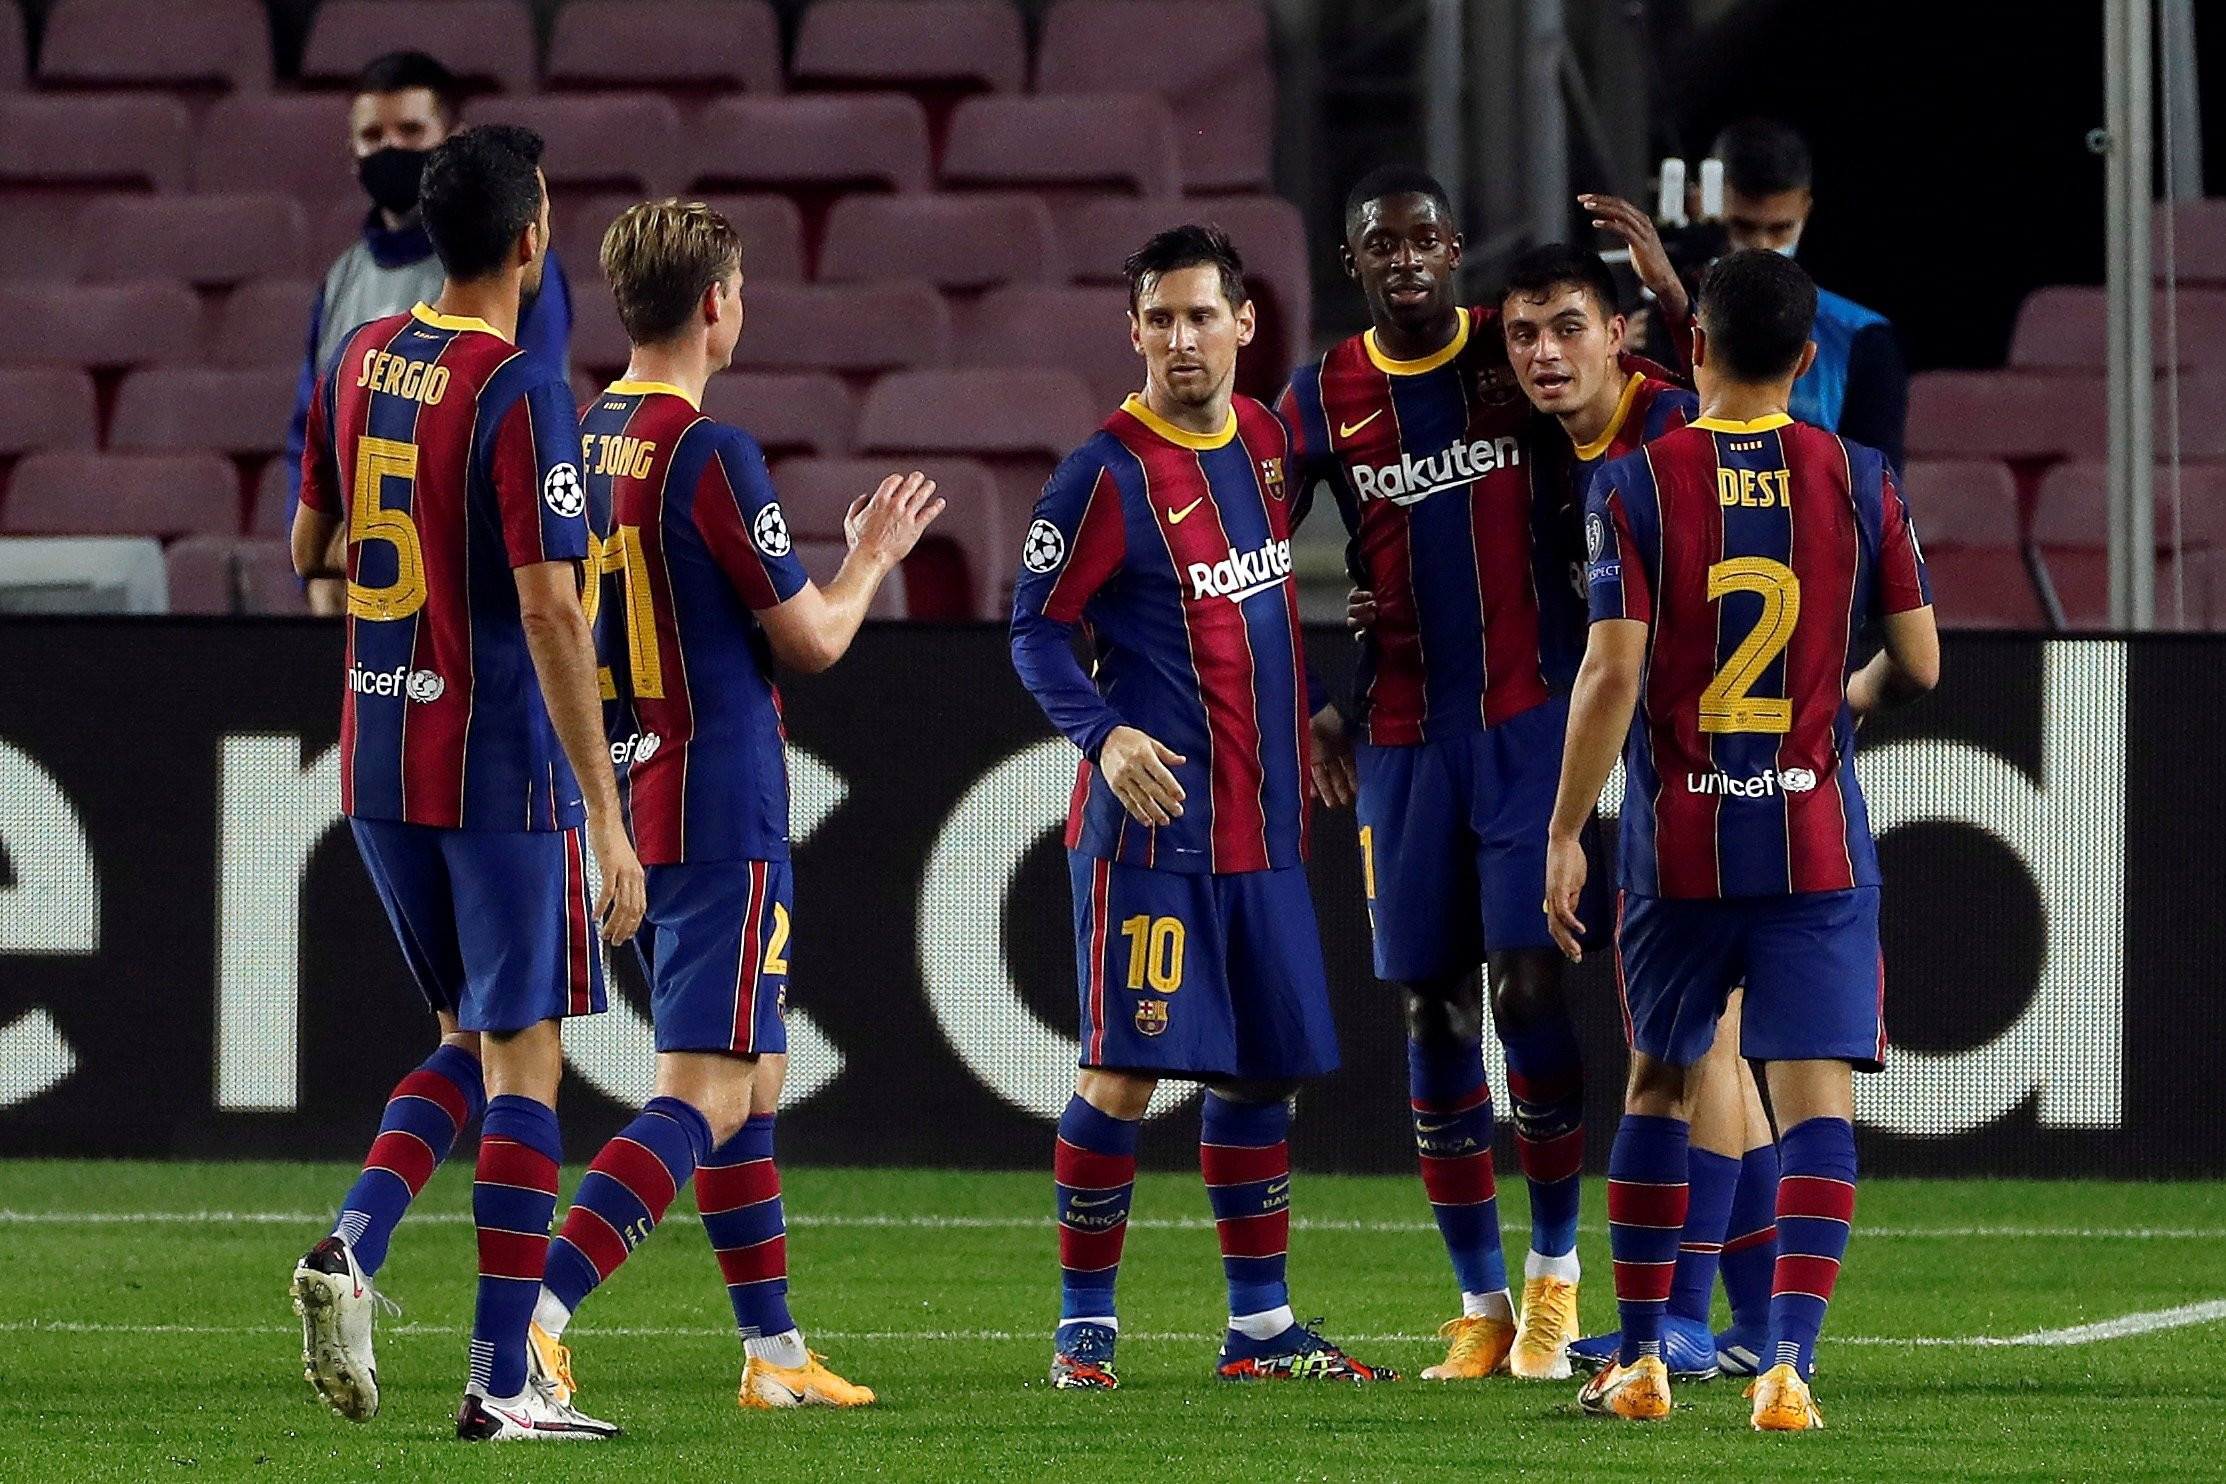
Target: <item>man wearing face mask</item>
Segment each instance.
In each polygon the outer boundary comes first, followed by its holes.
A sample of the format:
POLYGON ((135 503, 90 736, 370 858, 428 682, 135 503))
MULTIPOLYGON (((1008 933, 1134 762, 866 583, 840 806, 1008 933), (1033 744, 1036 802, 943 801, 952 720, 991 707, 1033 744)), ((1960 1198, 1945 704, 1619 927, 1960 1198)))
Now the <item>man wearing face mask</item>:
MULTIPOLYGON (((1881 450, 1898 472, 1903 463, 1909 374, 1892 326, 1885 316, 1819 287, 1814 336, 1818 349, 1814 366, 1795 383, 1790 415, 1881 450)), ((1754 248, 1794 256, 1813 205, 1811 155, 1800 134, 1777 120, 1751 117, 1728 126, 1717 138, 1710 153, 1724 162, 1726 224, 1730 250, 1754 248)))
MULTIPOLYGON (((422 52, 403 50, 371 61, 359 76, 349 114, 350 145, 358 179, 373 204, 363 223, 362 240, 339 255, 325 276, 307 328, 307 348, 288 431, 286 461, 292 475, 287 521, 298 503, 299 473, 309 411, 317 381, 352 329, 371 320, 397 314, 438 295, 443 273, 418 211, 419 184, 426 155, 458 128, 463 91, 444 64, 422 52)), ((541 289, 524 303, 515 343, 565 374, 571 311, 569 288, 554 252, 547 255, 541 289)), ((344 611, 344 583, 321 576, 305 584, 311 610, 328 616, 344 611)))

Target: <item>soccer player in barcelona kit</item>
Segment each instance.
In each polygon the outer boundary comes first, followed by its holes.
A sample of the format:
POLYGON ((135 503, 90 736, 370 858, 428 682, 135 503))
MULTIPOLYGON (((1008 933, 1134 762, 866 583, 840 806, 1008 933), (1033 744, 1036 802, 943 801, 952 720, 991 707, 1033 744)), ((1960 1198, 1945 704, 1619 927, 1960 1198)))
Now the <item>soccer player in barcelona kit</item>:
POLYGON ((1223 1253, 1230 1317, 1217 1368, 1224 1379, 1394 1380, 1393 1372, 1357 1361, 1294 1319, 1285 1278, 1290 1196, 1289 1100, 1299 1083, 1338 1064, 1324 967, 1305 870, 1308 693, 1290 562, 1286 430, 1267 407, 1232 394, 1237 352, 1254 330, 1239 257, 1219 230, 1189 225, 1158 234, 1128 260, 1132 341, 1146 362, 1147 381, 1048 482, 1025 540, 1010 639, 1015 668, 1052 721, 1083 752, 1066 834, 1075 912, 1082 1072, 1058 1127, 1055 1164, 1062 1290, 1050 1380, 1062 1390, 1115 1387, 1116 1279, 1131 1201, 1140 1121, 1160 1077, 1206 1082, 1200 1159, 1223 1253), (1078 621, 1095 659, 1085 674, 1070 645, 1078 621))
MULTIPOLYGON (((1365 177, 1347 197, 1345 262, 1368 300, 1373 327, 1296 372, 1283 401, 1299 484, 1329 483, 1351 538, 1349 565, 1375 605, 1359 677, 1358 815, 1378 977, 1399 985, 1405 998, 1412 1112, 1423 1180, 1462 1292, 1462 1315, 1443 1327, 1449 1354, 1424 1377, 1473 1380, 1504 1369, 1535 1380, 1569 1375, 1566 1346, 1577 1337, 1579 1171, 1583 1155, 1582 1065, 1557 957, 1541 907, 1545 831, 1583 623, 1571 576, 1574 537, 1560 487, 1538 475, 1532 411, 1512 375, 1493 308, 1461 308, 1452 287, 1462 248, 1442 186, 1421 171, 1389 167, 1365 177), (1532 1228, 1519 1321, 1501 1252, 1491 1149, 1495 1117, 1485 1071, 1476 964, 1486 962, 1495 1025, 1506 1050, 1519 1156, 1530 1189, 1532 1228)), ((1337 712, 1315 717, 1316 773, 1325 796, 1337 797, 1353 745, 1337 712)), ((1673 316, 1681 319, 1685 293, 1657 246, 1642 258, 1673 316)), ((1633 212, 1632 235, 1654 243, 1645 217, 1633 212)))
POLYGON ((1693 361, 1703 416, 1599 472, 1585 514, 1592 624, 1576 689, 1549 845, 1547 903, 1564 951, 1581 956, 1579 896, 1588 870, 1578 834, 1621 749, 1626 767, 1616 954, 1632 1062, 1625 1111, 1610 1159, 1608 1204, 1622 1332, 1621 1352, 1580 1393, 1585 1410, 1639 1421, 1666 1418, 1672 1406, 1661 1331, 1688 1208, 1688 1086, 1734 985, 1746 985, 1742 1051, 1763 1062, 1783 1134, 1770 1340, 1752 1396, 1755 1429, 1806 1430, 1824 1425, 1809 1388, 1815 1345, 1849 1236, 1854 1201, 1853 1068, 1879 1069, 1885 1054, 1877 854, 1854 764, 1854 731, 1862 716, 1923 694, 1937 681, 1939 654, 1926 573, 1906 509, 1883 455, 1787 417, 1792 383, 1813 357, 1814 285, 1791 259, 1751 249, 1721 259, 1705 279, 1693 361), (1884 648, 1858 670, 1855 657, 1875 629, 1884 648))
POLYGON ((482 1116, 473 1204, 480 1276, 458 1436, 470 1440, 600 1438, 616 1432, 527 1382, 527 1328, 540 1279, 562 1152, 553 1104, 562 1073, 561 1018, 604 1007, 595 920, 612 943, 629 938, 643 911, 643 874, 625 832, 598 706, 595 654, 579 586, 601 517, 581 479, 578 423, 562 374, 512 344, 521 297, 536 287, 550 220, 536 134, 489 125, 455 134, 430 153, 422 179, 422 216, 447 275, 435 305, 366 323, 348 338, 312 407, 292 549, 300 573, 346 578, 348 674, 340 740, 343 810, 410 969, 440 1023, 441 1047, 395 1088, 369 1156, 331 1234, 304 1257, 292 1278, 308 1380, 341 1415, 364 1421, 378 1409, 370 1286, 398 1220, 469 1121, 482 1116), (581 830, 584 824, 607 885, 591 913, 581 830), (345 573, 320 570, 344 525, 345 573))
POLYGON ((652 1231, 691 1176, 746 1350, 738 1398, 743 1407, 860 1406, 875 1400, 808 1351, 787 1306, 786 1238, 774 1146, 775 1116, 786 1065, 785 1007, 792 947, 789 787, 773 659, 811 673, 827 669, 847 651, 877 590, 944 506, 924 475, 892 476, 848 512, 849 556, 824 592, 804 573, 756 442, 698 410, 708 377, 729 364, 743 327, 741 242, 730 222, 706 205, 671 200, 631 206, 606 232, 600 260, 634 351, 626 375, 596 398, 583 417, 588 489, 612 509, 597 616, 610 747, 634 841, 648 872, 644 936, 657 1054, 655 1097, 592 1161, 550 1251, 531 1335, 536 1376, 568 1401, 575 1389, 563 1333, 578 1306, 652 1231))

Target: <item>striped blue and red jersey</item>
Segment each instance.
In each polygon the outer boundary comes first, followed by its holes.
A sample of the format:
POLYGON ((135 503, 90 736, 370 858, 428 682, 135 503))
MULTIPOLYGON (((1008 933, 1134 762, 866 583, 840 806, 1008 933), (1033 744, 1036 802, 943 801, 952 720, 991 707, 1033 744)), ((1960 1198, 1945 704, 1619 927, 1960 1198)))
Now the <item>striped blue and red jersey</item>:
POLYGON ((1602 468, 1588 497, 1585 525, 1592 620, 1635 619, 1651 626, 1638 712, 1625 748, 1626 790, 1621 819, 1621 880, 1627 891, 1663 898, 1729 898, 1831 891, 1879 884, 1879 862, 1854 764, 1854 726, 1844 692, 1866 632, 1886 616, 1930 605, 1929 580, 1904 500, 1881 453, 1780 414, 1744 424, 1700 419, 1602 468))
POLYGON ((521 351, 481 320, 440 315, 421 304, 410 312, 369 322, 351 333, 312 405, 303 462, 302 503, 343 521, 347 542, 347 679, 341 733, 343 811, 354 817, 479 830, 555 830, 582 823, 582 795, 550 722, 524 636, 513 569, 549 561, 580 561, 590 556, 602 520, 581 479, 579 431, 571 394, 558 370, 521 351))
POLYGON ((1629 370, 1613 419, 1596 439, 1573 447, 1571 466, 1572 486, 1571 507, 1580 512, 1596 473, 1602 467, 1699 418, 1699 397, 1690 389, 1666 378, 1657 368, 1629 370))
POLYGON ((613 530, 603 546, 602 591, 595 606, 599 649, 606 663, 605 717, 622 803, 643 864, 788 858, 789 792, 784 730, 768 641, 754 614, 788 600, 808 584, 758 446, 747 433, 704 416, 681 389, 660 383, 620 381, 587 406, 582 420, 588 488, 610 504, 613 530))
POLYGON ((1528 436, 1532 410, 1509 366, 1494 309, 1464 309, 1453 341, 1431 357, 1399 362, 1378 349, 1373 331, 1348 339, 1294 374, 1280 407, 1293 441, 1293 476, 1303 488, 1323 480, 1334 492, 1349 538, 1348 563, 1354 582, 1373 592, 1378 616, 1365 638, 1356 685, 1367 740, 1378 745, 1403 745, 1470 733, 1528 711, 1571 682, 1584 644, 1582 604, 1566 579, 1573 556, 1563 539, 1564 490, 1537 478, 1528 436))
POLYGON ((1291 562, 1287 432, 1273 412, 1251 398, 1237 397, 1227 426, 1214 436, 1192 434, 1165 422, 1133 396, 1050 478, 1024 542, 1010 642, 1016 671, 1052 721, 1083 753, 1066 828, 1068 847, 1088 855, 1163 870, 1228 873, 1283 868, 1304 861, 1307 688, 1291 562), (1093 765, 1103 740, 1119 724, 1140 729, 1187 759, 1172 769, 1186 792, 1185 814, 1164 827, 1132 820, 1093 765), (1071 645, 1077 623, 1086 635, 1094 669, 1085 673, 1071 645))

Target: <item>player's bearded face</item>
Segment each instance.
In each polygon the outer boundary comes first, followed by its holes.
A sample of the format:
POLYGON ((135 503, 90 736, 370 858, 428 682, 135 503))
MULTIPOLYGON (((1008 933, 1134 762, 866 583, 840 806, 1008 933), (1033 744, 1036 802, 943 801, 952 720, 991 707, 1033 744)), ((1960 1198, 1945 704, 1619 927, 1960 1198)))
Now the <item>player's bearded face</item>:
POLYGON ((1132 319, 1132 339, 1145 359, 1150 380, 1173 402, 1187 406, 1205 406, 1226 395, 1233 381, 1238 351, 1253 336, 1254 316, 1251 303, 1232 307, 1222 287, 1218 269, 1209 264, 1166 273, 1141 292, 1132 319))
POLYGON ((1346 246, 1346 269, 1359 280, 1374 321, 1416 331, 1448 319, 1454 312, 1454 275, 1463 257, 1461 236, 1429 196, 1408 194, 1383 197, 1365 204, 1346 246))
POLYGON ((1607 318, 1582 286, 1566 285, 1551 289, 1543 298, 1511 293, 1502 305, 1502 326, 1510 362, 1525 393, 1539 410, 1557 415, 1575 412, 1599 396, 1612 394, 1618 388, 1617 357, 1623 346, 1624 321, 1620 315, 1607 318))

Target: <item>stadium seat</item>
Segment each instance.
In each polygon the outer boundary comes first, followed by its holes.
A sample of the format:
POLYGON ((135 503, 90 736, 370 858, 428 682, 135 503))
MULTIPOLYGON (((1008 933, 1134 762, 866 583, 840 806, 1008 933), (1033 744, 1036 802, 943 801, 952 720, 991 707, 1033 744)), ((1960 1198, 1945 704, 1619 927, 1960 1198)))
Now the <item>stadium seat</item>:
POLYGON ((0 365, 0 459, 43 449, 90 449, 95 445, 96 428, 94 387, 90 376, 74 368, 0 365))
POLYGON ((796 459, 779 464, 774 481, 792 525, 800 537, 841 540, 843 517, 853 499, 876 488, 884 477, 917 467, 934 479, 946 507, 904 568, 909 614, 916 619, 998 619, 1007 615, 999 579, 1017 547, 1007 530, 994 476, 985 464, 962 457, 931 455, 915 460, 894 458, 796 459))
POLYGON ((174 614, 217 615, 233 613, 237 605, 235 573, 236 540, 219 536, 193 536, 171 543, 163 554, 168 586, 168 611, 174 614))
POLYGON ((239 284, 223 302, 210 338, 207 359, 214 365, 237 368, 299 363, 307 352, 307 328, 319 285, 298 278, 277 278, 239 284))
POLYGON ((1143 384, 1144 366, 1129 339, 1124 294, 1108 286, 1080 287, 1013 286, 993 291, 958 314, 958 365, 984 367, 1024 366, 1071 370, 1083 376, 1091 386, 1094 405, 1108 411, 1143 384))
POLYGON ((42 362, 103 370, 165 362, 192 362, 200 357, 200 309, 195 295, 183 285, 166 281, 108 285, 50 285, 0 284, 0 362, 42 362))
POLYGON ((876 85, 910 89, 983 89, 995 92, 1018 92, 1025 81, 1026 51, 1020 12, 1009 0, 821 0, 804 11, 790 72, 797 82, 844 86, 876 85))
POLYGON ((436 55, 466 85, 490 84, 505 91, 532 91, 534 84, 535 41, 531 11, 522 0, 323 0, 314 13, 299 72, 305 85, 347 85, 373 59, 399 49, 417 49, 436 55))
MULTIPOLYGON (((2100 373, 2107 368, 2107 298, 2104 289, 2087 286, 2052 286, 2034 290, 2020 307, 2010 349, 2009 366, 2023 370, 2076 370, 2100 373)), ((2178 331, 2176 347, 2167 333, 2167 301, 2161 290, 2152 297, 2152 359, 2157 366, 2170 365, 2176 348, 2179 365, 2226 365, 2226 289, 2182 289, 2177 296, 2178 331)))
POLYGON ((121 384, 107 445, 121 452, 208 449, 235 455, 272 455, 282 451, 300 369, 296 363, 235 370, 209 367, 158 367, 131 373, 121 384))
POLYGON ((591 372, 599 384, 614 377, 630 360, 631 349, 610 293, 598 272, 573 283, 573 324, 568 348, 571 366, 591 372))
POLYGON ((472 121, 518 124, 541 133, 547 145, 542 168, 560 205, 567 194, 582 195, 590 191, 627 191, 639 197, 670 194, 682 178, 679 113, 671 101, 653 92, 489 98, 472 108, 472 121))
POLYGON ((1902 485, 1927 560, 1940 622, 1947 628, 2043 628, 2043 616, 2023 557, 2016 483, 2011 470, 1999 460, 1956 460, 1910 461, 1902 485))
POLYGON ((242 612, 263 615, 301 615, 309 612, 303 585, 294 572, 287 542, 274 540, 247 540, 236 546, 236 575, 242 612))
POLYGON ((231 461, 211 452, 158 455, 48 451, 27 456, 14 470, 0 514, 0 529, 13 534, 54 535, 151 535, 165 538, 198 534, 231 535, 238 530, 238 478, 231 461))
POLYGON ((24 16, 15 0, 0 0, 0 92, 20 90, 26 82, 27 54, 24 16))
POLYGON ((161 614, 168 608, 162 548, 151 538, 12 536, 0 539, 0 613, 106 613, 161 614))
POLYGON ((713 377, 707 386, 702 407, 706 415, 749 431, 772 460, 800 452, 822 455, 842 455, 850 449, 857 416, 856 399, 840 378, 829 372, 729 372, 713 377))
POLYGON ((124 94, 0 95, 0 185, 172 191, 185 188, 192 118, 182 103, 166 95, 124 94))
POLYGON ((249 535, 283 540, 289 538, 291 525, 290 496, 294 471, 282 455, 267 461, 260 472, 255 489, 248 524, 249 535))
MULTIPOLYGON (((2042 477, 2033 528, 2069 621, 2075 626, 2101 626, 2108 621, 2109 472, 2105 463, 2081 461, 2057 465, 2042 477)), ((2218 553, 2226 547, 2226 466, 2190 464, 2181 469, 2179 515, 2176 534, 2169 468, 2159 464, 2152 489, 2154 538, 2158 559, 2154 590, 2159 625, 2175 626, 2175 558, 2178 553, 2203 554, 2203 560, 2190 565, 2186 600, 2190 625, 2201 626, 2209 606, 2207 587, 2218 553)))
POLYGON ((929 186, 929 150, 926 114, 916 99, 896 94, 724 98, 706 109, 698 127, 691 185, 707 189, 800 186, 820 188, 876 186, 899 191, 923 191, 929 186))
MULTIPOLYGON (((842 540, 820 541, 798 539, 793 543, 796 555, 814 581, 824 587, 840 570, 848 549, 842 540)), ((868 610, 868 618, 901 621, 908 617, 906 583, 898 581, 883 581, 868 610)))
POLYGON ((271 84, 272 50, 266 5, 259 0, 60 0, 46 13, 38 69, 39 83, 48 86, 219 86, 232 89, 265 89, 271 84))
POLYGON ((848 282, 923 279, 947 290, 973 290, 1009 283, 1048 284, 1065 282, 1067 275, 1051 216, 1042 200, 1025 194, 863 196, 850 196, 836 203, 828 218, 817 277, 826 282, 848 282))
POLYGON ((1055 187, 1070 190, 1124 188, 1144 197, 1179 196, 1183 184, 1173 116, 1163 99, 1144 93, 1044 97, 980 96, 964 100, 953 113, 941 171, 945 184, 970 186, 1055 187))
POLYGON ((227 286, 258 277, 302 277, 307 271, 308 219, 300 203, 277 195, 209 195, 170 197, 107 196, 88 205, 78 221, 81 273, 91 281, 118 281, 156 277, 176 278, 199 287, 227 286))
MULTIPOLYGON (((803 217, 793 201, 777 194, 709 194, 695 197, 725 214, 743 239, 746 284, 801 281, 805 276, 803 217)), ((638 195, 599 195, 584 202, 563 230, 564 253, 581 263, 594 263, 606 229, 625 208, 639 201, 638 195)), ((585 291, 584 284, 574 283, 575 294, 585 291)))
POLYGON ((941 295, 922 283, 859 286, 767 285, 748 292, 746 325, 735 360, 737 366, 766 369, 823 369, 851 374, 947 364, 952 342, 951 316, 941 295))
POLYGON ((1908 454, 1913 458, 1992 457, 2028 460, 2100 455, 2107 447, 2107 403, 2102 380, 2097 376, 2009 371, 1931 371, 1911 377, 1907 439, 1908 454))
POLYGON ((1266 9, 1255 0, 1059 0, 1044 19, 1034 86, 1043 94, 1133 90, 1159 93, 1176 112, 1184 177, 1191 190, 1224 191, 1263 189, 1269 185, 1276 91, 1266 9))
POLYGON ((781 48, 777 15, 767 0, 570 0, 557 9, 545 70, 547 85, 560 88, 652 87, 675 91, 721 91, 778 92, 781 84, 781 48))
POLYGON ((1085 381, 1072 371, 1020 368, 917 370, 897 372, 882 377, 869 392, 861 413, 856 445, 861 453, 930 452, 973 454, 1040 455, 1057 462, 1087 438, 1102 419, 1085 381))
POLYGON ((2180 283, 2226 287, 2226 197, 2176 203, 2158 202, 2152 222, 2152 264, 2155 277, 2162 282, 2169 266, 2180 283))
POLYGON ((231 95, 214 101, 202 119, 192 150, 192 188, 205 192, 270 192, 294 198, 314 210, 342 200, 352 205, 359 220, 366 205, 347 154, 347 99, 329 94, 248 95, 231 95))

